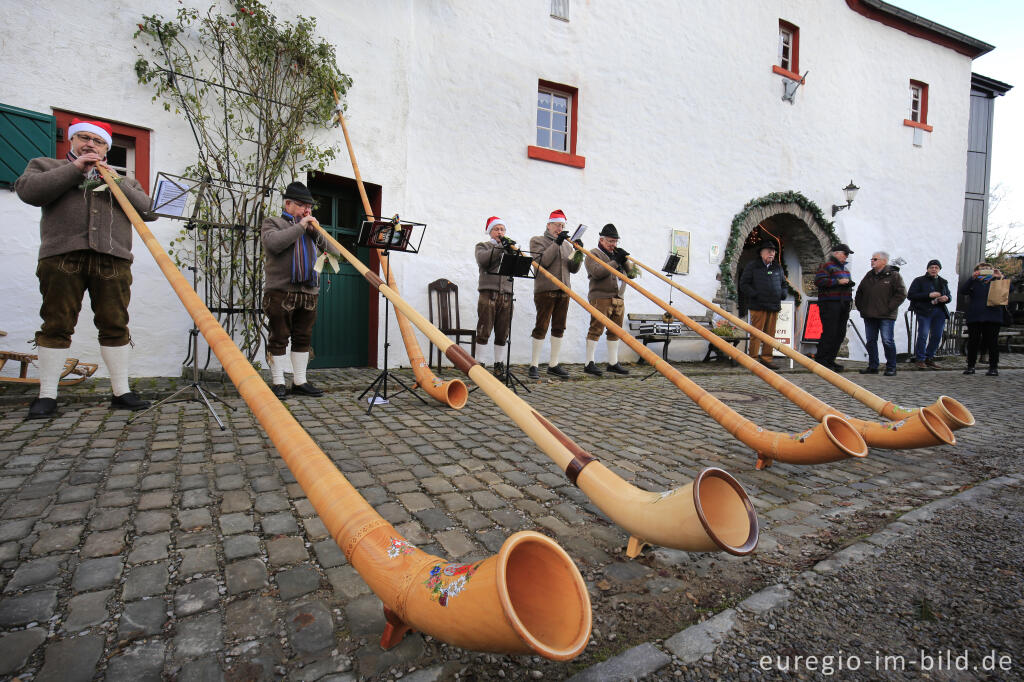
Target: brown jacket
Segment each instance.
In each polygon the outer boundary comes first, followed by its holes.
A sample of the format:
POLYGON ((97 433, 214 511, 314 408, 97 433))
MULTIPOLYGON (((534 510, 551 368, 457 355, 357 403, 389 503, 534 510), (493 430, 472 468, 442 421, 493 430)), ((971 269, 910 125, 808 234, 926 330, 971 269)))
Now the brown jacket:
MULTIPOLYGON (((282 217, 265 218, 261 226, 261 238, 264 250, 265 279, 264 290, 294 291, 312 294, 319 293, 319 285, 312 287, 302 285, 291 281, 292 263, 295 245, 298 240, 305 231, 305 227, 297 222, 293 223, 282 217)), ((322 235, 318 234, 315 240, 316 245, 321 253, 326 250, 335 255, 340 253, 331 245, 326 245, 322 235)))
MULTIPOLYGON (((599 299, 616 298, 623 298, 623 294, 627 284, 615 276, 605 267, 591 258, 586 258, 585 265, 590 280, 588 298, 592 302, 599 299)), ((595 257, 608 264, 614 269, 625 274, 618 262, 614 260, 600 247, 596 247, 590 250, 595 257)))
POLYGON ((865 274, 857 288, 855 298, 855 306, 863 318, 896 319, 899 307, 906 298, 906 289, 900 274, 888 265, 878 274, 872 269, 865 274))
POLYGON ((512 293, 513 283, 509 277, 491 274, 497 270, 501 256, 504 251, 503 247, 492 240, 476 244, 475 256, 479 269, 479 276, 478 291, 494 291, 502 293, 512 293))
MULTIPOLYGON (((131 223, 105 184, 98 185, 100 191, 87 190, 80 188, 86 177, 69 160, 40 157, 31 160, 25 171, 15 183, 15 190, 24 203, 43 208, 40 223, 40 259, 79 250, 90 250, 131 261, 132 231, 131 223)), ((150 212, 151 201, 138 182, 130 178, 122 178, 119 184, 133 206, 145 221, 154 221, 157 217, 150 212)))
MULTIPOLYGON (((542 235, 532 237, 530 241, 530 252, 536 262, 557 278, 568 287, 570 275, 579 271, 581 263, 582 254, 574 258, 574 248, 567 238, 561 245, 555 244, 555 238, 545 231, 542 235)), ((557 286, 542 274, 538 274, 534 281, 534 294, 550 291, 560 291, 557 286)))

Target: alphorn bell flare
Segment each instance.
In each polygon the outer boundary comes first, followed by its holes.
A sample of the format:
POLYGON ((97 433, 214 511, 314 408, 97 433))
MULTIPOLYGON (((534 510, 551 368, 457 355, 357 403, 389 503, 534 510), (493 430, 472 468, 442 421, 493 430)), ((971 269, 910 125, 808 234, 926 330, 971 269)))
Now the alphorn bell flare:
MULTIPOLYGON (((795 349, 783 344, 734 315, 630 256, 629 260, 712 311, 720 315, 732 324, 757 337, 764 343, 777 350, 887 419, 896 420, 905 420, 917 411, 901 407, 876 395, 865 388, 847 379, 809 358, 795 349)), ((963 404, 951 397, 942 395, 930 406, 933 415, 938 417, 953 431, 976 424, 972 414, 963 404)), ((924 417, 923 421, 930 421, 930 417, 924 417)))
MULTIPOLYGON (((395 309, 395 314, 416 382, 414 386, 419 384, 431 397, 456 409, 461 409, 468 400, 468 390, 463 382, 457 379, 443 380, 434 375, 424 357, 411 325, 399 310, 395 309)), ((340 124, 347 147, 365 214, 369 217, 374 215, 361 176, 347 128, 340 106, 340 100, 335 90, 334 97, 337 106, 336 119, 340 124)), ((386 274, 389 287, 394 291, 398 291, 396 282, 385 253, 378 249, 377 253, 380 265, 386 274)))
POLYGON ((773 460, 794 464, 815 464, 836 461, 852 457, 860 458, 867 456, 867 447, 861 435, 842 417, 828 414, 815 426, 800 434, 789 434, 766 430, 743 417, 660 358, 621 327, 535 262, 534 267, 591 314, 646 361, 681 390, 703 410, 736 438, 753 449, 758 457, 757 469, 769 466, 773 460))
POLYGON ((539 655, 554 660, 571 660, 585 649, 591 628, 591 606, 585 583, 571 558, 552 540, 536 532, 519 532, 509 537, 496 555, 480 561, 463 564, 449 562, 416 549, 365 501, 276 397, 193 290, 124 195, 108 170, 100 166, 100 173, 239 392, 268 435, 345 556, 383 603, 387 624, 380 644, 386 648, 397 644, 411 627, 450 644, 475 651, 539 655))
POLYGON ((776 373, 763 366, 759 362, 653 294, 584 249, 576 246, 578 250, 602 265, 613 274, 662 308, 725 354, 774 388, 792 402, 820 422, 828 415, 834 415, 848 421, 861 435, 868 446, 889 449, 906 449, 955 443, 955 437, 947 425, 932 408, 924 408, 899 421, 886 423, 871 422, 847 416, 776 373))
POLYGON ((736 555, 747 555, 755 549, 758 537, 758 525, 753 506, 739 482, 722 469, 706 468, 693 482, 685 487, 662 493, 640 490, 608 469, 537 412, 426 319, 395 292, 381 279, 321 228, 321 233, 338 251, 353 266, 445 354, 457 368, 471 378, 566 474, 606 515, 631 535, 627 552, 630 557, 637 556, 645 543, 692 551, 713 551, 717 549, 736 555))

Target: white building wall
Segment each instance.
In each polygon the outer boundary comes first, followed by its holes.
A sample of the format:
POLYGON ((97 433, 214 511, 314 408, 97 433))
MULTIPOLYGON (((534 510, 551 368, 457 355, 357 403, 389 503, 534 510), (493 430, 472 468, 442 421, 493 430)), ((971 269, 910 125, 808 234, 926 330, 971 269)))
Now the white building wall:
MULTIPOLYGON (((426 312, 426 283, 445 276, 461 286, 463 323, 474 324, 477 273, 472 254, 488 215, 499 215, 509 223, 509 235, 525 246, 555 207, 565 211, 571 224, 589 224, 588 248, 605 222, 617 224, 625 250, 656 268, 665 260, 671 228, 691 230, 691 270, 682 283, 711 299, 717 288, 717 265, 708 261, 710 244, 726 245, 732 219, 747 201, 775 191, 798 190, 827 212, 851 178, 862 188, 852 208, 837 215, 837 233, 854 248, 854 279, 866 272, 869 251, 883 249, 909 260, 903 271, 909 283, 933 256, 942 260, 952 281, 962 213, 971 61, 960 54, 857 15, 843 1, 572 3, 570 23, 548 17, 549 2, 490 3, 395 0, 373 3, 316 1, 300 8, 319 19, 320 30, 337 48, 340 68, 353 77, 347 117, 363 179, 382 186, 383 212, 429 223, 421 254, 392 257, 402 292, 412 305, 426 312), (560 82, 580 88, 579 154, 586 157, 585 170, 526 158, 526 147, 534 141, 537 79, 560 82), (793 105, 781 101, 782 78, 773 74, 779 17, 800 26, 800 70, 810 72, 793 105), (912 129, 904 126, 911 77, 930 85, 929 124, 922 148, 911 145, 912 129)), ((170 11, 165 3, 108 2, 103 12, 82 16, 80 5, 64 1, 9 8, 0 36, 20 49, 3 51, 0 102, 38 111, 67 107, 154 129, 152 171, 181 172, 195 147, 185 122, 165 112, 135 80, 131 36, 140 13, 170 11), (74 69, 86 59, 97 68, 87 78, 74 69)), ((189 323, 143 247, 137 246, 131 328, 137 345, 136 374, 178 374, 189 323)), ((9 276, 0 281, 0 309, 8 347, 19 348, 37 327, 39 298, 34 274, 38 211, 5 194, 0 197, 0 221, 24 237, 4 249, 9 276)), ((520 281, 513 338, 514 362, 528 361, 533 312, 531 283, 520 281)), ((562 359, 581 362, 589 316, 572 304, 562 359)), ((84 314, 73 347, 81 359, 99 358, 89 318, 84 314)), ((627 312, 653 312, 654 305, 628 291, 627 312)), ((163 219, 152 226, 165 245, 178 227, 163 219)), ((352 177, 343 146, 331 173, 352 177)), ((667 287, 648 275, 639 282, 667 299, 667 287)), ((392 344, 392 365, 408 364, 403 346, 392 344)), ((586 276, 573 277, 574 290, 586 295, 586 276)), ((703 309, 675 298, 682 310, 703 315, 703 309)), ((294 6, 275 1, 278 16, 287 17, 294 6)))

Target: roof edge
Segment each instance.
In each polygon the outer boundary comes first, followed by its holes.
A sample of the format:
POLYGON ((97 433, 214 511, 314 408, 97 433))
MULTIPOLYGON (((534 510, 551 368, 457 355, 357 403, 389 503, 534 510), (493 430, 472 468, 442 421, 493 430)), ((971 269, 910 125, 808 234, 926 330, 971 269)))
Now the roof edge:
POLYGON ((1003 95, 1014 87, 1014 86, 983 75, 973 72, 971 73, 971 83, 972 89, 982 90, 988 93, 993 97, 1003 95))
POLYGON ((880 0, 845 0, 850 9, 867 18, 950 49, 974 59, 993 50, 995 46, 959 32, 880 0))

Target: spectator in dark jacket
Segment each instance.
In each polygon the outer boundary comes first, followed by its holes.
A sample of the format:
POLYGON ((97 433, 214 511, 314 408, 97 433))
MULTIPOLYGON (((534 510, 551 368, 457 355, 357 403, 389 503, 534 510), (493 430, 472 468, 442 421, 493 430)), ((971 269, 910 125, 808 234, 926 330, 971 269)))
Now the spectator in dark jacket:
POLYGON ((899 306, 906 300, 906 289, 899 272, 888 265, 890 255, 882 250, 872 254, 871 261, 872 269, 865 274, 856 292, 855 305, 864 320, 866 343, 869 359, 867 368, 861 370, 861 374, 874 374, 878 372, 879 362, 877 343, 880 334, 886 359, 885 377, 896 375, 896 348, 894 338, 894 326, 899 306))
POLYGON ((936 258, 927 263, 926 274, 913 279, 906 296, 911 302, 910 308, 917 318, 917 331, 915 347, 915 362, 918 368, 939 369, 934 358, 941 340, 948 313, 946 304, 951 300, 951 294, 946 280, 938 275, 942 265, 936 258))
POLYGON ((987 306, 987 300, 992 279, 1003 279, 1002 273, 987 262, 982 262, 975 267, 971 277, 960 284, 958 294, 967 298, 966 322, 968 330, 967 353, 967 368, 963 374, 974 375, 979 346, 984 344, 988 354, 989 369, 986 375, 997 376, 999 355, 998 344, 998 332, 1003 320, 1000 306, 987 306))
POLYGON ((846 333, 846 329, 852 302, 853 282, 846 264, 848 257, 854 253, 845 243, 834 246, 828 260, 819 267, 815 275, 815 283, 818 293, 818 302, 822 331, 815 358, 822 365, 836 372, 842 372, 844 367, 835 363, 835 359, 846 333))
MULTIPOLYGON (((740 289, 745 296, 750 314, 750 324, 774 339, 778 314, 781 307, 780 301, 786 296, 785 280, 781 265, 775 261, 777 249, 773 241, 764 241, 759 248, 759 257, 745 266, 740 279, 740 289)), ((751 358, 759 359, 764 366, 774 370, 779 368, 772 361, 772 347, 752 335, 749 341, 748 353, 751 358)))

